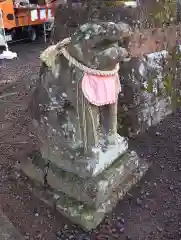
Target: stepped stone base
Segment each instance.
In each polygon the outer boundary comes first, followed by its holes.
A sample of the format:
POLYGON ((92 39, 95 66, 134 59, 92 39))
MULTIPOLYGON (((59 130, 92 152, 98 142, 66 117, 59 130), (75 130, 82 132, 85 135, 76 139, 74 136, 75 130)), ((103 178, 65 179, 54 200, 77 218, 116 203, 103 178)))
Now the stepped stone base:
POLYGON ((60 194, 58 199, 56 202, 56 209, 61 213, 67 217, 73 222, 80 225, 84 230, 90 230, 96 228, 101 222, 104 218, 106 213, 109 213, 124 196, 130 189, 130 188, 138 182, 146 171, 147 171, 149 166, 146 164, 141 164, 138 168, 125 178, 123 182, 117 187, 109 198, 96 209, 87 207, 87 206, 79 202, 77 202, 64 195, 60 194))
POLYGON ((50 136, 53 136, 54 141, 48 138, 44 132, 47 126, 42 125, 36 130, 40 132, 38 135, 41 140, 41 147, 40 151, 43 158, 51 160, 51 163, 64 170, 71 173, 76 174, 84 178, 88 178, 97 176, 114 162, 116 158, 123 154, 127 151, 128 147, 127 141, 122 137, 117 134, 117 142, 113 145, 109 145, 105 152, 100 147, 93 149, 91 156, 82 155, 80 149, 74 149, 66 148, 62 151, 58 146, 61 146, 61 139, 59 135, 55 136, 53 134, 53 128, 48 129, 50 136))
POLYGON ((103 172, 98 176, 93 178, 82 178, 77 175, 64 171, 60 169, 55 165, 53 163, 49 164, 49 169, 47 169, 46 161, 42 158, 35 158, 32 162, 31 159, 22 163, 21 167, 25 174, 31 178, 43 184, 44 184, 44 175, 47 170, 46 179, 46 183, 54 189, 58 191, 62 192, 78 201, 81 201, 90 206, 94 206, 96 208, 110 196, 115 188, 119 186, 124 180, 126 176, 132 173, 139 165, 138 157, 135 152, 128 152, 115 161, 108 169, 103 172))
POLYGON ((55 208, 61 213, 77 224, 79 224, 83 229, 88 230, 95 228, 103 219, 106 213, 112 210, 112 209, 123 196, 128 192, 130 188, 138 182, 146 171, 148 170, 149 164, 142 159, 139 158, 135 152, 128 152, 118 159, 106 170, 96 177, 86 179, 69 175, 71 173, 65 172, 59 172, 58 174, 52 166, 49 170, 40 168, 41 163, 38 167, 39 160, 41 159, 27 162, 21 165, 22 170, 34 181, 36 186, 33 190, 36 195, 45 202, 55 208), (48 187, 44 181, 44 173, 46 173, 48 187))

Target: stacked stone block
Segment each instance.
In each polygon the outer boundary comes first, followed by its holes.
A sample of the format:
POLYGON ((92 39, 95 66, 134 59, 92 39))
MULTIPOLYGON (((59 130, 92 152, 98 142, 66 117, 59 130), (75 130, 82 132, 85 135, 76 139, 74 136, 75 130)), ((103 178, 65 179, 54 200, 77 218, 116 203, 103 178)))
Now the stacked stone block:
MULTIPOLYGON (((125 145, 118 157, 104 165, 97 171, 95 171, 97 164, 92 165, 88 171, 84 163, 79 162, 79 168, 76 168, 74 164, 68 159, 64 161, 64 167, 53 159, 44 159, 41 154, 36 154, 32 157, 21 163, 21 167, 25 174, 40 186, 41 190, 46 196, 46 192, 51 193, 51 197, 48 201, 50 205, 53 200, 55 208, 74 222, 80 225, 83 229, 88 230, 96 227, 103 219, 106 213, 112 210, 117 203, 129 190, 132 186, 136 184, 147 170, 149 164, 142 159, 133 151, 129 151, 126 143, 121 142, 125 145), (65 170, 69 163, 69 171, 65 170)), ((40 198, 46 202, 47 202, 46 197, 40 198)))

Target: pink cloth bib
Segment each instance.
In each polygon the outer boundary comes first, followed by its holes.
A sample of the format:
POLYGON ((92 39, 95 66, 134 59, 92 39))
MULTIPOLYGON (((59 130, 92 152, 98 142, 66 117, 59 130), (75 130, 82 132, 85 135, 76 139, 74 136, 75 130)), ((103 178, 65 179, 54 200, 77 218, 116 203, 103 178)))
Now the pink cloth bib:
POLYGON ((97 106, 107 105, 108 104, 112 104, 116 102, 118 97, 119 92, 121 91, 121 87, 118 74, 116 74, 112 76, 100 76, 88 74, 84 74, 82 81, 82 90, 84 95, 87 99, 88 101, 97 106))

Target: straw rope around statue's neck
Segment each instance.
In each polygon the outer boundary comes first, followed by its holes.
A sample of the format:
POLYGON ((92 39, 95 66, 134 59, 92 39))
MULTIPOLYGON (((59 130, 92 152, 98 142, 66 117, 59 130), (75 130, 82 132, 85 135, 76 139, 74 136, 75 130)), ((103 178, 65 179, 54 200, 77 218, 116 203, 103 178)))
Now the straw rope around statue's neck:
POLYGON ((118 73, 119 69, 119 62, 113 70, 107 71, 99 70, 90 68, 77 61, 74 57, 72 57, 66 49, 66 46, 71 42, 71 38, 66 38, 60 42, 56 44, 56 48, 58 52, 62 54, 68 61, 71 65, 72 64, 81 70, 86 73, 95 75, 100 76, 112 76, 118 73))

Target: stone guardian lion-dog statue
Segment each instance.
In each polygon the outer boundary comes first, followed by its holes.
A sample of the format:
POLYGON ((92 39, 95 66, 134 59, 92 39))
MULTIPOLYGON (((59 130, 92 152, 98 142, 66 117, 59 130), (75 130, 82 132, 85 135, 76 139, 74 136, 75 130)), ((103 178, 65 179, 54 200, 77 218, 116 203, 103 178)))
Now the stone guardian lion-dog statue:
POLYGON ((32 178, 51 187, 52 194, 52 198, 56 197, 55 205, 57 209, 72 220, 88 230, 94 228, 100 223, 104 216, 130 188, 134 184, 141 178, 144 172, 148 169, 148 165, 142 162, 134 151, 129 151, 126 139, 118 135, 117 130, 117 107, 118 95, 121 90, 121 86, 118 73, 121 63, 124 59, 129 57, 127 50, 123 46, 124 40, 131 36, 131 31, 130 26, 124 23, 102 22, 91 22, 78 27, 74 34, 69 38, 47 48, 40 56, 41 62, 40 78, 37 82, 34 93, 29 105, 29 109, 39 140, 41 157, 35 158, 30 162, 23 165, 22 169, 32 178), (31 175, 28 166, 31 167, 31 175))

